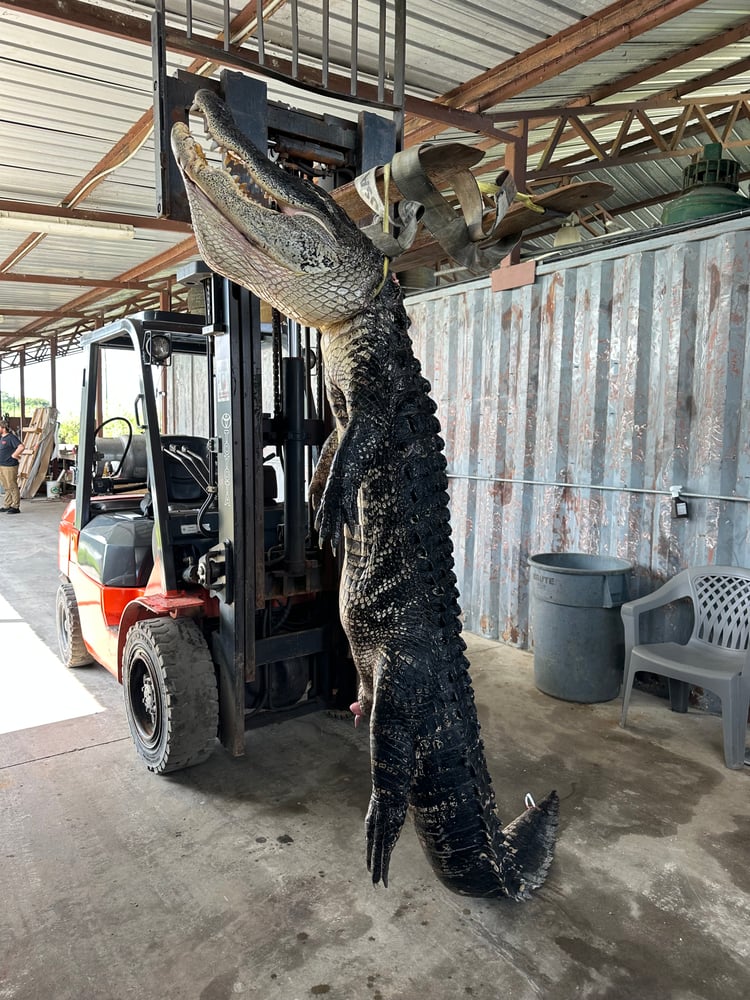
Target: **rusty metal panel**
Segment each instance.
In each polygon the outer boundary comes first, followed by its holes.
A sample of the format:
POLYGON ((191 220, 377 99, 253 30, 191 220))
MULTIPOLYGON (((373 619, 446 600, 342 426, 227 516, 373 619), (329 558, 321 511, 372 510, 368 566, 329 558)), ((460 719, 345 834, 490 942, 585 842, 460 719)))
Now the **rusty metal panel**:
POLYGON ((467 629, 525 648, 529 643, 528 555, 541 552, 579 551, 625 558, 634 566, 634 596, 688 565, 703 563, 749 565, 748 502, 750 495, 750 360, 748 352, 750 249, 750 220, 744 218, 675 234, 657 233, 641 241, 539 266, 534 285, 493 294, 486 280, 426 293, 407 300, 415 351, 431 384, 443 428, 450 479, 456 570, 467 629), (689 503, 689 519, 672 518, 671 487, 680 486, 689 503))

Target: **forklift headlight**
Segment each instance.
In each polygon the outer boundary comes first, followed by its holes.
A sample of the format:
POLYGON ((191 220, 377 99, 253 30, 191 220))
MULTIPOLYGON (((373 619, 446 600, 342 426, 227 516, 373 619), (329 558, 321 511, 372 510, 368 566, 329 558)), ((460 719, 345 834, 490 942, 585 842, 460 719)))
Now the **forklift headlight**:
POLYGON ((167 365, 170 359, 172 351, 171 342, 171 338, 166 334, 154 333, 147 336, 144 346, 145 359, 146 363, 158 365, 167 365))

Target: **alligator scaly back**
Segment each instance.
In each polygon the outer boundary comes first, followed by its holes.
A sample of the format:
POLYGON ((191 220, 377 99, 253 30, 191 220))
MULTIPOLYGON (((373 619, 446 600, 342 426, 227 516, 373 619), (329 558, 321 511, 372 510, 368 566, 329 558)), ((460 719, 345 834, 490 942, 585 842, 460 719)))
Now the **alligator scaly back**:
POLYGON ((361 681, 355 711, 370 718, 372 793, 366 820, 367 860, 374 881, 387 885, 390 857, 410 807, 420 841, 437 876, 452 890, 466 895, 524 897, 543 882, 552 858, 559 804, 554 791, 502 829, 485 758, 463 642, 451 544, 444 446, 429 386, 413 353, 400 287, 384 273, 383 257, 324 191, 290 176, 269 161, 238 132, 220 101, 204 90, 195 99, 214 140, 231 153, 226 170, 210 167, 184 125, 175 126, 172 145, 185 179, 198 244, 210 267, 253 290, 287 315, 320 329, 328 396, 337 426, 324 448, 311 487, 320 537, 345 548, 339 610, 361 681), (249 200, 229 174, 234 159, 277 204, 277 211, 249 200))

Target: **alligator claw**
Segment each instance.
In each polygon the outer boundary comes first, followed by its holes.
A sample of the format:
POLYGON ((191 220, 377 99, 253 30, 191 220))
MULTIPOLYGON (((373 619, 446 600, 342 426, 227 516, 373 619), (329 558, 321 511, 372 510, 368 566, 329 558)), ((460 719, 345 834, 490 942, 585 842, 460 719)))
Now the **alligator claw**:
POLYGON ((356 511, 356 493, 348 483, 335 479, 329 479, 316 514, 315 523, 321 542, 328 537, 334 550, 338 548, 342 538, 344 525, 351 527, 357 522, 356 511))
POLYGON ((342 519, 331 513, 329 507, 322 500, 315 517, 315 526, 319 536, 321 547, 326 538, 330 539, 332 548, 335 553, 340 542, 343 529, 342 519))
POLYGON ((384 887, 388 888, 388 877, 391 854, 400 834, 407 813, 407 802, 405 798, 396 797, 385 799, 373 792, 365 822, 367 842, 367 866, 372 875, 373 885, 382 880, 384 887))

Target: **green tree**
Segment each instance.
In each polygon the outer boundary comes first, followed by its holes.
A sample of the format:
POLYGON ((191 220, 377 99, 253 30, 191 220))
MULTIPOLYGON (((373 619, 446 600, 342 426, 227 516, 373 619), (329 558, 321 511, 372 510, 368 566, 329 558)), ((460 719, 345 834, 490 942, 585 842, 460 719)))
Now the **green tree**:
POLYGON ((79 437, 80 423, 79 418, 69 418, 60 422, 58 432, 59 442, 77 446, 79 437))
MULTIPOLYGON (((10 393, 4 391, 0 391, 0 411, 2 415, 19 416, 21 412, 20 399, 10 393)), ((25 404, 25 414, 30 417, 34 409, 40 407, 49 407, 51 402, 47 399, 31 397, 27 397, 25 404)))

